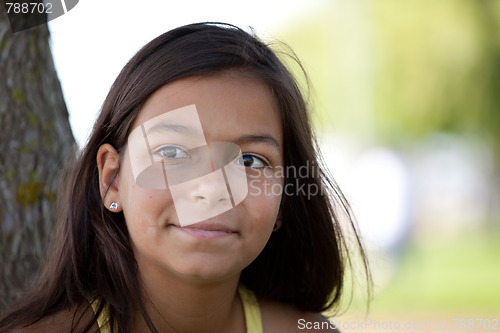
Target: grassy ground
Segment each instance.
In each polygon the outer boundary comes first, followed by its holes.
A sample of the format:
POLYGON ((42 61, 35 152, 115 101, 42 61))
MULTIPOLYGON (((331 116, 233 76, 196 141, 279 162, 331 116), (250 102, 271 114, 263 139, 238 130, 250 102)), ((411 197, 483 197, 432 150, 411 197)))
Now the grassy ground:
MULTIPOLYGON (((497 230, 467 232, 453 237, 440 237, 439 233, 421 237, 416 241, 412 242, 400 256, 398 269, 386 287, 375 294, 367 314, 360 300, 356 296, 351 307, 347 312, 336 317, 344 327, 340 326, 342 332, 467 332, 500 332, 500 232, 497 230)), ((374 275, 381 272, 373 271, 374 275)))

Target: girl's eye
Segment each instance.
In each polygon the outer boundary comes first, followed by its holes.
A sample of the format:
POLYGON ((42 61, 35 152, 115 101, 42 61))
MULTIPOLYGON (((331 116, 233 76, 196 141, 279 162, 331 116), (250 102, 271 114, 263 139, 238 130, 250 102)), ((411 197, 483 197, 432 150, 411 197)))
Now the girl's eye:
POLYGON ((183 148, 173 145, 165 145, 155 149, 154 154, 165 160, 181 159, 190 158, 190 157, 185 151, 183 148))
POLYGON ((242 158, 243 164, 245 167, 254 168, 262 168, 267 167, 270 165, 269 164, 265 158, 251 154, 242 154, 242 158))

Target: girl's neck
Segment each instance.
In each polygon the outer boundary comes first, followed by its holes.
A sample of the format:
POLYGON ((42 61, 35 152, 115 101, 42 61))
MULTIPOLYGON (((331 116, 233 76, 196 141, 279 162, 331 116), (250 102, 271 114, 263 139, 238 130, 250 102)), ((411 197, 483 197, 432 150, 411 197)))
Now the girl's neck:
MULTIPOLYGON (((245 325, 242 307, 237 292, 239 275, 229 277, 215 281, 207 281, 184 278, 157 266, 146 265, 139 265, 142 284, 146 295, 144 300, 148 313, 159 332, 245 332, 245 325)), ((148 330, 144 318, 138 312, 132 332, 142 332, 148 330)))

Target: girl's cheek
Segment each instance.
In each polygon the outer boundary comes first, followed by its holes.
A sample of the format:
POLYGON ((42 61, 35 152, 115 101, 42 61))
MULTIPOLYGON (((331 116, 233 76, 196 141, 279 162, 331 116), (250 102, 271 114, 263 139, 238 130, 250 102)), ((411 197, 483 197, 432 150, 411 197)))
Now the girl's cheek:
POLYGON ((281 198, 283 191, 283 178, 269 168, 260 169, 252 170, 247 171, 248 191, 248 196, 267 197, 277 197, 281 198))
POLYGON ((258 169, 259 173, 252 170, 247 174, 248 186, 248 195, 247 199, 252 208, 253 214, 256 214, 258 219, 263 222, 272 226, 275 222, 279 211, 279 207, 283 193, 283 179, 269 170, 258 169))
POLYGON ((176 216, 170 191, 166 190, 157 190, 145 189, 135 185, 131 190, 127 203, 128 207, 124 207, 126 220, 128 216, 130 221, 126 222, 140 221, 141 225, 156 226, 161 226, 172 220, 175 220, 176 216))

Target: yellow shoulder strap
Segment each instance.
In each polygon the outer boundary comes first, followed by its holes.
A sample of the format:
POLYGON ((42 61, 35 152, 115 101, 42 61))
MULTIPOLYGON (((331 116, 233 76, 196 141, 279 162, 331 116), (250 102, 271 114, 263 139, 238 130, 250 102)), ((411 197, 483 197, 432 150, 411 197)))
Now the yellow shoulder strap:
MULTIPOLYGON (((97 319, 97 323, 99 328, 100 333, 112 333, 110 328, 109 321, 108 306, 105 304, 102 311, 101 312, 97 319)), ((91 303, 94 313, 97 313, 98 307, 99 309, 100 302, 98 298, 95 298, 91 303)))
POLYGON ((257 299, 254 293, 249 289, 242 285, 241 284, 238 288, 239 295, 241 299, 242 304, 244 311, 245 319, 246 323, 247 333, 263 333, 261 315, 257 299))

